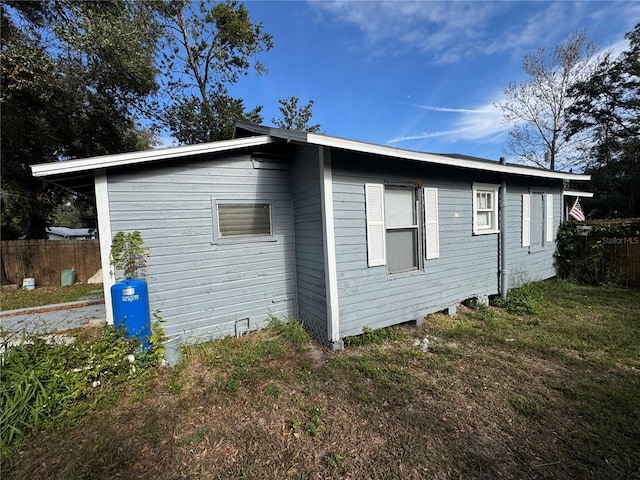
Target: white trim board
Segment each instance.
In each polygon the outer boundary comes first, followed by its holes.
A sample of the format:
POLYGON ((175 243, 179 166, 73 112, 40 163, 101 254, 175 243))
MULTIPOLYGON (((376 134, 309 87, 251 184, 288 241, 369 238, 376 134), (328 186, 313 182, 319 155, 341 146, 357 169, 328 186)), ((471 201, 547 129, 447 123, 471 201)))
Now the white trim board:
POLYGON ((112 307, 111 286, 115 284, 115 279, 114 274, 111 270, 110 259, 109 260, 112 241, 107 175, 103 169, 95 172, 94 180, 95 184, 96 206, 101 257, 101 263, 103 275, 103 285, 107 322, 109 325, 113 325, 114 321, 112 307))

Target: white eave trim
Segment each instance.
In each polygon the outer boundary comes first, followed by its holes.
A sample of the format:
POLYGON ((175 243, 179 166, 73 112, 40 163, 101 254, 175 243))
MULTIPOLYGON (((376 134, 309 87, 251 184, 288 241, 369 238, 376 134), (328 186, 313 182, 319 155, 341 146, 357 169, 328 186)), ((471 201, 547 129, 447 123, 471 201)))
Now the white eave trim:
POLYGON ((266 135, 264 136, 248 137, 193 145, 119 154, 100 156, 88 158, 41 164, 31 166, 33 176, 40 177, 79 172, 137 164, 202 154, 216 153, 243 148, 266 145, 277 140, 266 135))
POLYGON ((558 171, 540 170, 519 166, 477 161, 427 153, 401 149, 323 135, 308 133, 307 138, 308 143, 383 156, 400 158, 410 160, 442 165, 501 173, 527 176, 582 181, 589 181, 591 176, 558 171))
POLYGON ((590 198, 594 197, 594 193, 592 192, 579 191, 571 190, 564 190, 562 194, 564 196, 575 197, 586 198, 590 198))

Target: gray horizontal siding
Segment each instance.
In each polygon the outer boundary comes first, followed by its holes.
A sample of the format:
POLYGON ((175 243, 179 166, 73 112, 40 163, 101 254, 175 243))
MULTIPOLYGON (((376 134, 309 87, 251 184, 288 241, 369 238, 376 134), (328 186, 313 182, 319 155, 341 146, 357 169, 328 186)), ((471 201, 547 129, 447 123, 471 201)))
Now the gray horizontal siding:
POLYGON ((317 148, 307 146, 297 148, 294 165, 292 171, 293 181, 296 269, 297 283, 298 315, 302 322, 322 341, 328 341, 323 230, 322 223, 319 162, 317 148))
POLYGON ((529 247, 522 247, 522 194, 530 194, 530 186, 520 182, 512 182, 507 189, 507 265, 509 288, 513 288, 528 282, 550 278, 556 275, 553 255, 556 249, 555 239, 557 230, 561 221, 562 209, 562 192, 560 182, 551 182, 543 183, 537 180, 534 188, 538 191, 545 191, 554 195, 554 243, 546 244, 544 248, 536 250, 529 247))
POLYGON ((334 208, 340 315, 340 337, 362 333, 363 327, 378 328, 413 320, 471 297, 494 295, 498 292, 498 234, 474 236, 472 232, 472 182, 496 183, 495 178, 481 174, 476 177, 440 169, 427 169, 404 163, 394 164, 393 170, 371 158, 363 158, 353 154, 333 154, 334 208), (439 188, 440 258, 424 261, 424 270, 403 274, 389 275, 386 267, 367 267, 366 228, 364 183, 382 183, 386 181, 422 182, 424 186, 439 188), (366 171, 358 165, 367 165, 366 171))
POLYGON ((271 315, 285 317, 295 314, 295 277, 292 197, 290 171, 284 170, 254 169, 249 155, 237 155, 230 159, 180 163, 139 172, 109 174, 108 181, 112 232, 140 230, 151 254, 148 264, 148 279, 151 310, 160 310, 160 315, 167 321, 165 328, 168 335, 181 334, 188 342, 235 334, 237 321, 242 322, 243 330, 248 319, 250 329, 263 325, 271 315), (213 221, 212 198, 220 200, 244 200, 267 199, 273 201, 273 238, 269 241, 244 241, 240 243, 213 244, 213 221))

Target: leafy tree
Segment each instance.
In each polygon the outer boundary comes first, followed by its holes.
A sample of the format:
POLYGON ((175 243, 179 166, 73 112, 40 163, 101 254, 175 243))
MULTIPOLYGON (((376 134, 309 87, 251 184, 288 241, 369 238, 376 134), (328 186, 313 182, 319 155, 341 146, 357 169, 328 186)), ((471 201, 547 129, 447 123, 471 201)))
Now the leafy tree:
POLYGON ((592 58, 596 51, 595 45, 587 42, 585 33, 578 33, 571 36, 566 42, 558 44, 550 53, 542 47, 534 54, 526 54, 523 59, 523 68, 529 79, 521 83, 511 82, 505 90, 505 101, 496 104, 502 111, 505 123, 514 126, 509 133, 510 139, 508 145, 509 151, 522 161, 552 170, 569 168, 580 164, 584 150, 585 136, 578 134, 568 137, 565 134, 567 127, 566 111, 573 104, 573 98, 567 93, 573 85, 590 77, 593 71, 592 58))
POLYGON ((32 238, 44 237, 49 215, 63 196, 61 191, 33 177, 29 168, 31 164, 148 148, 151 136, 137 125, 131 109, 156 89, 154 60, 160 31, 154 19, 155 10, 145 2, 76 2, 69 0, 35 2, 4 2, 0 4, 2 45, 0 51, 1 88, 0 92, 2 176, 2 233, 5 240, 25 235, 32 238))
POLYGON ((615 59, 605 58, 600 61, 592 75, 585 80, 574 85, 569 92, 572 97, 573 102, 568 111, 569 126, 567 136, 588 134, 593 139, 590 151, 591 160, 587 172, 592 175, 592 186, 595 196, 593 200, 585 202, 585 207, 594 217, 640 217, 640 23, 625 37, 630 41, 629 49, 615 59))
POLYGON ((169 102, 159 101, 156 107, 159 126, 167 127, 180 143, 206 142, 230 138, 236 121, 262 122, 261 105, 245 112, 243 100, 231 97, 228 87, 234 84, 252 68, 259 74, 267 72, 262 63, 253 59, 261 52, 270 50, 273 45, 271 36, 263 32, 262 23, 254 24, 250 19, 248 10, 236 0, 230 0, 213 4, 204 1, 194 2, 178 0, 165 2, 161 8, 165 31, 166 53, 161 62, 162 70, 168 72, 163 84, 163 93, 169 102))
POLYGON ((314 101, 310 100, 306 106, 297 106, 300 98, 293 96, 283 99, 279 99, 280 107, 279 107, 282 117, 281 119, 272 118, 272 123, 277 127, 297 131, 303 131, 312 133, 316 133, 320 131, 320 124, 309 125, 309 121, 313 115, 313 110, 314 101))

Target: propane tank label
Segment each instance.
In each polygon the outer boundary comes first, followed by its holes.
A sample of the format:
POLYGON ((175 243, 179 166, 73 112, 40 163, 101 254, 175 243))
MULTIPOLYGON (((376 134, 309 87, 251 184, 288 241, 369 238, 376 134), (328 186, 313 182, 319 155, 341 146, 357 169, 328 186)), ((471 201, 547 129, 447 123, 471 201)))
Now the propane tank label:
POLYGON ((139 300, 139 295, 135 293, 135 288, 133 287, 129 287, 122 290, 122 301, 125 302, 133 302, 139 300))

